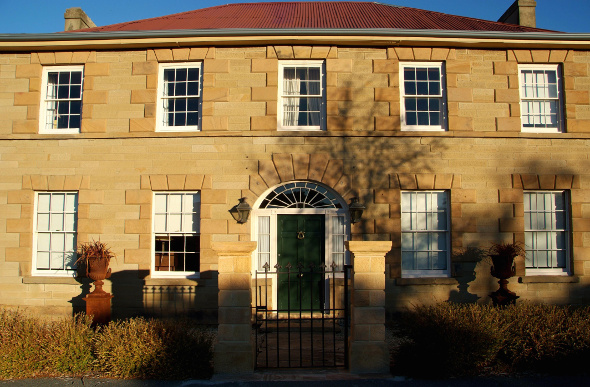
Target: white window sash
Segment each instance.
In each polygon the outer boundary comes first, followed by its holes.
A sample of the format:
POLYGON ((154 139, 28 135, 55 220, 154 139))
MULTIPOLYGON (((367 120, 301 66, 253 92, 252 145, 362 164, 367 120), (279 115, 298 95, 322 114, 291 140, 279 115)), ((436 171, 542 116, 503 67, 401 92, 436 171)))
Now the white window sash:
MULTIPOLYGON (((184 62, 182 63, 172 63, 160 64, 158 75, 158 81, 157 120, 156 131, 161 132, 177 132, 200 131, 202 123, 202 98, 203 78, 202 63, 198 62, 184 62), (164 78, 166 70, 181 70, 184 69, 198 69, 198 86, 196 94, 188 94, 188 81, 186 81, 187 85, 186 95, 167 95, 167 84, 164 78), (197 125, 190 125, 185 122, 185 125, 171 125, 168 120, 169 118, 169 112, 167 108, 169 102, 186 99, 185 109, 178 112, 184 114, 186 119, 189 112, 188 104, 189 100, 197 100, 197 125)), ((170 83, 176 84, 176 81, 170 83)))
MULTIPOLYGON (((279 64, 279 90, 277 124, 279 130, 315 131, 325 129, 325 80, 324 61, 307 61, 281 61, 279 64), (318 90, 310 90, 305 94, 301 94, 300 87, 302 83, 298 81, 296 70, 294 74, 293 82, 289 82, 285 77, 285 68, 306 69, 318 69, 320 77, 318 90), (297 121, 299 114, 302 113, 301 108, 301 104, 304 99, 307 100, 307 110, 309 122, 305 125, 300 125, 297 121), (319 116, 319 121, 315 121, 315 116, 319 116)), ((307 84, 313 88, 318 81, 312 81, 307 84)))
MULTIPOLYGON (((84 66, 49 66, 43 68, 42 79, 40 108, 39 113, 39 134, 71 134, 80 133, 82 122, 82 100, 84 88, 84 66), (80 92, 79 97, 75 97, 59 98, 55 93, 57 88, 50 88, 49 77, 50 73, 59 73, 62 72, 81 72, 80 92), (79 127, 65 128, 50 127, 50 125, 59 115, 58 109, 59 103, 68 103, 76 100, 80 104, 79 123, 79 127)), ((61 86, 63 87, 73 85, 69 83, 61 86)), ((70 116, 69 105, 67 115, 70 116)), ((55 86, 59 85, 59 79, 55 86)))
POLYGON ((450 273, 450 208, 449 195, 447 191, 402 191, 402 245, 401 249, 402 259, 402 277, 406 278, 425 277, 448 277, 450 273), (444 268, 419 269, 415 268, 418 264, 418 259, 426 259, 429 265, 435 265, 433 259, 441 259, 435 255, 440 255, 444 261, 444 268), (429 195, 428 202, 422 209, 422 202, 405 202, 407 198, 412 199, 421 194, 429 195), (445 195, 445 207, 440 209, 434 201, 434 194, 441 194, 445 195), (410 260, 412 269, 404 268, 404 256, 410 260), (442 221, 445 227, 434 227, 434 222, 437 226, 442 221), (442 236, 444 246, 439 246, 439 240, 442 236), (412 246, 407 246, 408 242, 412 246), (442 220, 439 215, 443 216, 442 220))
MULTIPOLYGON (((446 77, 444 63, 440 62, 400 62, 399 80, 400 90, 401 97, 400 100, 400 110, 401 126, 403 131, 445 131, 447 128, 447 111, 446 90, 445 81, 446 77), (439 92, 437 93, 427 94, 422 95, 406 94, 405 87, 405 69, 415 69, 417 68, 438 69, 439 73, 439 92), (421 100, 428 99, 426 100, 434 99, 438 100, 440 111, 439 109, 438 115, 439 125, 430 125, 418 124, 418 117, 415 124, 409 124, 407 118, 408 112, 406 109, 406 101, 411 99, 421 100)), ((431 114, 430 110, 427 110, 425 114, 431 114)))
POLYGON ((541 133, 557 133, 563 131, 563 99, 560 69, 559 65, 519 65, 519 84, 521 119, 521 129, 524 132, 541 133), (555 78, 555 83, 551 83, 549 79, 549 73, 553 73, 555 78), (550 91, 555 87, 554 96, 550 91))
POLYGON ((34 206, 34 227, 32 267, 32 276, 39 276, 71 277, 76 275, 75 261, 77 257, 77 231, 78 193, 73 191, 48 192, 36 192, 34 206))
POLYGON ((525 275, 568 275, 570 264, 570 248, 569 202, 569 191, 524 191, 525 239, 525 250, 526 254, 525 261, 525 275), (563 194, 563 209, 557 208, 556 199, 556 194, 563 194), (564 261, 560 264, 559 259, 560 255, 564 261), (543 202, 539 203, 540 198, 543 202))
MULTIPOLYGON (((153 223, 152 230, 152 247, 151 278, 200 278, 200 272, 187 270, 177 271, 172 270, 171 259, 186 259, 187 254, 192 254, 199 261, 195 263, 200 266, 200 241, 196 247, 197 251, 193 251, 187 244, 188 238, 200 238, 200 208, 201 200, 199 191, 168 191, 164 192, 154 192, 153 198, 152 215, 153 223), (157 241, 167 246, 161 258, 168 266, 169 270, 156 270, 157 254, 161 252, 156 250, 157 241), (182 238, 183 246, 182 252, 175 250, 172 246, 172 238, 182 238)), ((187 264, 184 260, 182 265, 186 268, 187 264)), ((160 267, 165 264, 161 262, 160 267)))

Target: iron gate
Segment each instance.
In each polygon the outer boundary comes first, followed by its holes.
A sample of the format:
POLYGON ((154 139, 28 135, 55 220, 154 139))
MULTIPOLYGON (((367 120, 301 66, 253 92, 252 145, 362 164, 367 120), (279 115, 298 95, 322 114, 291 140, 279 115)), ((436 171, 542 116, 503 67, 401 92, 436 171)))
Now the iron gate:
POLYGON ((277 264, 271 272, 270 265, 264 264, 264 271, 255 271, 255 294, 256 368, 311 368, 348 367, 349 301, 349 289, 350 265, 345 265, 343 269, 339 269, 333 264, 329 269, 325 265, 319 267, 287 264, 284 268, 277 264))

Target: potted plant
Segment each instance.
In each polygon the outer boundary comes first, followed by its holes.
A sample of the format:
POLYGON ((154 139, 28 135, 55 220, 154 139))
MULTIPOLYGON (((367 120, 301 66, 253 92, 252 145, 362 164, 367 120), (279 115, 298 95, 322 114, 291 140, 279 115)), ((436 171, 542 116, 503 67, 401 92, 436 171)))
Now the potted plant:
POLYGON ((111 271, 109 267, 110 261, 115 256, 105 244, 99 241, 92 241, 80 245, 78 253, 78 257, 76 264, 81 266, 85 270, 86 276, 94 281, 100 281, 110 277, 111 271))
POLYGON ((507 288, 508 280, 511 277, 515 275, 516 271, 514 264, 514 259, 518 256, 524 254, 524 249, 517 243, 492 243, 492 244, 488 251, 488 255, 491 259, 492 263, 491 271, 491 275, 499 279, 498 283, 500 286, 498 290, 490 294, 493 301, 494 305, 505 306, 503 305, 514 304, 518 296, 507 288))
POLYGON ((94 241, 81 244, 78 252, 78 258, 76 262, 81 270, 85 269, 86 276, 94 281, 95 288, 92 293, 83 298, 86 303, 86 315, 92 315, 93 320, 93 324, 105 324, 109 322, 111 317, 111 300, 113 296, 102 289, 104 279, 109 278, 111 274, 111 270, 109 267, 110 261, 115 255, 105 244, 99 241, 94 241))

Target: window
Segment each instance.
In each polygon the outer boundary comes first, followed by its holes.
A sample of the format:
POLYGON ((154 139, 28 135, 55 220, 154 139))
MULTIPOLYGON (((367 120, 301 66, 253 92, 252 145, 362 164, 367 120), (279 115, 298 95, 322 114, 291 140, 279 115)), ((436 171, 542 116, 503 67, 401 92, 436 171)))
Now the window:
POLYGON ((446 129, 446 103, 444 87, 444 70, 443 63, 412 63, 400 63, 401 114, 402 130, 436 131, 446 129))
POLYGON ((568 213, 569 191, 534 191, 524 193, 525 239, 526 261, 526 274, 532 275, 539 274, 567 274, 569 263, 569 230, 568 213))
POLYGON ((48 67, 44 68, 42 78, 42 100, 40 106, 40 133, 79 133, 81 125, 83 79, 83 66, 62 66, 60 67, 48 67))
POLYGON ((279 64, 279 70, 278 127, 283 130, 321 130, 325 127, 324 78, 323 61, 284 61, 279 64))
POLYGON ((194 131, 199 130, 201 117, 201 63, 182 63, 180 64, 161 64, 159 71, 159 80, 158 121, 157 130, 162 131, 194 131))
POLYGON ((152 271, 152 277, 181 276, 196 276, 200 269, 200 194, 196 192, 171 192, 167 193, 154 193, 154 257, 152 271))
POLYGON ((562 125, 562 95, 560 83, 560 71, 558 65, 528 65, 526 66, 519 66, 520 80, 521 116, 522 130, 528 132, 560 132, 563 130, 562 125))
POLYGON ((74 192, 37 192, 35 203, 33 275, 62 276, 74 274, 76 255, 76 243, 78 194, 74 192))
POLYGON ((402 193, 402 207, 401 211, 402 233, 402 277, 426 277, 449 276, 449 206, 448 193, 444 191, 410 191, 402 193))

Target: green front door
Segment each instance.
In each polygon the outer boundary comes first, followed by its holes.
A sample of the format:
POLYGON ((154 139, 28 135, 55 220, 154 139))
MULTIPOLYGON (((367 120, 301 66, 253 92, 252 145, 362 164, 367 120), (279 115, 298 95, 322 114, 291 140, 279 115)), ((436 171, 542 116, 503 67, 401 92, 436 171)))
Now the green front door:
POLYGON ((319 266, 324 264, 325 235, 324 226, 324 215, 277 215, 277 260, 282 272, 286 272, 289 263, 291 267, 291 274, 280 275, 278 282, 278 307, 282 310, 297 310, 302 309, 303 311, 320 310, 323 297, 323 275, 319 266), (298 269, 302 264, 301 275, 298 269))

